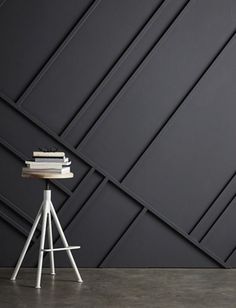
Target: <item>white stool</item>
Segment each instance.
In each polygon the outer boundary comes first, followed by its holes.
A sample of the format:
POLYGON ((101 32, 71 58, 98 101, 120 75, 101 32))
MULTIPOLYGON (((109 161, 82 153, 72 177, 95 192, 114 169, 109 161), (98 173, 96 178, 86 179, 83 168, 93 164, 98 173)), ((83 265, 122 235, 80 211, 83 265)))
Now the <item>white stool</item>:
POLYGON ((82 279, 79 272, 73 257, 71 250, 80 248, 80 246, 69 246, 60 223, 52 203, 51 200, 51 191, 49 187, 48 179, 63 178, 72 178, 74 173, 60 174, 48 174, 44 173, 32 174, 22 173, 22 176, 25 177, 46 179, 46 188, 43 195, 43 200, 30 232, 17 263, 17 264, 11 277, 11 280, 15 280, 24 258, 37 226, 42 216, 42 226, 40 242, 39 254, 38 263, 36 284, 35 288, 41 288, 41 278, 42 270, 43 256, 44 252, 49 252, 50 256, 51 274, 55 276, 54 255, 54 251, 60 251, 65 250, 68 256, 76 275, 77 281, 81 283, 82 279), (61 239, 64 246, 63 248, 53 248, 52 223, 51 215, 52 216, 58 231, 61 239), (48 236, 49 248, 47 249, 44 248, 45 240, 46 228, 48 231, 48 236))

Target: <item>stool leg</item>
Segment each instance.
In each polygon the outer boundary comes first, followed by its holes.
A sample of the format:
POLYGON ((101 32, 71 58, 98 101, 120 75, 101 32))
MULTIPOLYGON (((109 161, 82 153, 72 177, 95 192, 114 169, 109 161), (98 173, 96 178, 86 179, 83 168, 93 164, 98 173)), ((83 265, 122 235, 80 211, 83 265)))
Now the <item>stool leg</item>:
POLYGON ((49 247, 52 251, 50 251, 50 257, 51 273, 53 275, 55 275, 55 271, 54 258, 53 246, 53 241, 52 230, 51 213, 49 209, 48 216, 48 233, 49 247))
MULTIPOLYGON (((69 246, 65 236, 63 230, 61 226, 58 218, 52 203, 50 203, 50 208, 52 215, 53 218, 56 226, 58 230, 60 236, 63 243, 64 247, 68 247, 69 246)), ((66 250, 67 253, 72 266, 75 272, 76 276, 78 280, 78 282, 83 282, 77 267, 72 254, 70 250, 66 250)))
POLYGON ((11 277, 11 280, 15 280, 22 263, 29 246, 29 245, 31 241, 38 224, 42 214, 42 210, 43 204, 42 204, 38 212, 32 227, 28 237, 26 241, 20 256, 18 260, 17 264, 11 277))
POLYGON ((37 275, 36 282, 36 288, 41 288, 41 280, 42 268, 43 258, 44 250, 43 252, 45 241, 46 227, 47 221, 48 209, 50 205, 48 202, 45 202, 42 209, 43 213, 42 222, 42 226, 40 242, 39 254, 38 263, 37 275))

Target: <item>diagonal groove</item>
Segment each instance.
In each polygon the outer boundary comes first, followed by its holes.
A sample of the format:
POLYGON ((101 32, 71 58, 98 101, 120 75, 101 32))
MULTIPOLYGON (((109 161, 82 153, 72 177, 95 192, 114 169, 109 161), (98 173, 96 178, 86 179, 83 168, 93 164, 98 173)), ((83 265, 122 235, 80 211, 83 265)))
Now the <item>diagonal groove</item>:
POLYGON ((236 194, 235 194, 226 205, 222 211, 221 211, 213 222, 208 228, 199 241, 200 242, 202 242, 207 235, 213 227, 221 217, 231 204, 234 200, 236 196, 236 194))
MULTIPOLYGON (((147 209, 145 206, 138 214, 123 233, 121 236, 113 246, 108 252, 99 264, 98 267, 102 267, 106 266, 106 262, 111 258, 118 253, 118 250, 121 244, 127 239, 128 235, 136 226, 143 217, 146 212, 148 211, 153 214, 156 218, 160 220, 166 224, 166 223, 157 213, 147 209)), ((189 240, 188 236, 184 236, 186 240, 192 244, 196 247, 200 249, 203 253, 209 257, 222 267, 224 268, 228 268, 228 264, 227 266, 226 261, 222 260, 212 252, 205 248, 206 247, 201 247, 200 245, 196 245, 197 243, 194 239, 193 241, 189 240)), ((178 235, 182 235, 183 237, 183 234, 181 234, 176 230, 173 231, 176 231, 178 235)), ((169 224, 168 226, 173 230, 173 227, 172 228, 169 224)), ((235 249, 233 250, 236 250, 236 246, 235 249)))
POLYGON ((230 184, 235 177, 236 173, 235 171, 233 174, 228 180, 225 184, 220 190, 218 194, 217 194, 213 200, 203 213, 193 226, 191 230, 189 232, 190 235, 196 228, 212 207, 222 194, 225 190, 230 184))
POLYGON ((122 191, 139 203, 144 207, 150 212, 155 215, 158 219, 164 223, 177 233, 186 239, 190 242, 196 247, 198 248, 204 253, 214 260, 223 267, 229 267, 221 259, 212 252, 210 251, 200 243, 193 238, 186 232, 179 227, 173 222, 168 219, 167 217, 157 210, 148 202, 143 199, 139 196, 137 195, 122 184, 120 184, 122 191))
POLYGON ((16 103, 19 106, 23 104, 25 100, 45 74, 50 68, 51 66, 56 60, 70 42, 81 28, 82 27, 89 17, 94 11, 101 1, 102 0, 95 0, 83 15, 78 21, 74 27, 66 37, 61 44, 46 63, 40 71, 27 88, 23 93, 18 99, 16 103))
MULTIPOLYGON (((1 193, 0 195, 0 201, 11 210, 12 210, 14 214, 15 214, 20 217, 19 218, 23 220, 24 219, 30 226, 31 229, 33 223, 33 219, 12 202, 4 196, 1 193)), ((14 227, 21 232, 26 236, 28 236, 28 231, 23 227, 14 219, 8 215, 1 211, 0 212, 0 217, 6 221, 14 227)), ((36 240, 37 235, 34 235, 32 239, 34 243, 36 240)))
MULTIPOLYGON (((83 203, 79 210, 77 212, 71 219, 72 220, 68 221, 64 229, 65 232, 69 227, 70 229, 71 224, 74 220, 78 218, 78 215, 82 215, 85 210, 87 209, 87 205, 94 201, 97 196, 102 190, 105 186, 107 184, 108 180, 107 178, 104 178, 95 188, 89 195, 83 203)), ((60 212, 59 213, 60 215, 60 212)))
POLYGON ((154 11, 148 21, 147 21, 139 32, 131 42, 119 58, 111 68, 107 74, 94 90, 91 95, 87 98, 83 104, 73 117, 68 123, 60 134, 64 139, 88 109, 95 101, 96 97, 101 93, 113 76, 133 51, 138 44, 149 30, 157 19, 170 0, 163 0, 154 11))
POLYGON ((121 182, 123 182, 129 174, 146 152, 156 140, 159 136, 163 132, 165 128, 175 115, 181 107, 181 106, 185 104, 190 94, 194 91, 196 87, 202 79, 207 73, 214 65, 218 58, 233 38, 235 38, 235 32, 236 34, 235 30, 226 41, 222 47, 220 49, 215 56, 207 66, 199 77, 195 82, 190 89, 185 95, 184 97, 171 113, 158 130, 147 144, 145 147, 130 167, 123 176, 121 180, 121 182))
POLYGON ((223 261, 227 263, 231 257, 235 252, 236 250, 236 245, 225 259, 225 260, 223 261))
MULTIPOLYGON (((200 250, 205 254, 212 259, 222 267, 224 268, 228 268, 228 265, 216 255, 212 252, 210 251, 200 243, 190 236, 166 217, 157 210, 153 208, 154 207, 147 202, 124 186, 120 184, 119 187, 122 191, 122 192, 126 194, 144 207, 143 212, 148 210, 150 212, 158 219, 173 230, 179 235, 183 237, 187 240, 194 246, 200 250)), ((87 202, 91 203, 90 202, 95 199, 96 196, 92 195, 79 212, 72 219, 69 226, 65 228, 65 232, 74 220, 76 217, 78 220, 78 214, 81 216, 86 208, 87 202)), ((99 191, 102 190, 105 185, 105 184, 110 180, 106 177, 98 187, 99 191)), ((128 228, 124 233, 124 237, 127 230, 132 227, 132 224, 136 225, 136 219, 134 219, 128 228)), ((97 191, 95 190, 94 194, 96 193, 97 195, 97 191)), ((136 218, 138 219, 139 215, 136 218)), ((102 264, 100 263, 99 267, 102 264)), ((116 245, 117 244, 115 244, 114 249, 116 245)), ((112 248, 110 252, 112 252, 112 248)))
POLYGON ((5 195, 0 194, 0 201, 2 202, 16 214, 22 219, 23 219, 28 223, 31 225, 32 225, 34 221, 33 220, 29 215, 22 210, 14 203, 4 196, 5 195))
POLYGON ((61 213, 66 206, 70 201, 72 198, 72 197, 76 196, 76 195, 78 192, 81 186, 85 184, 95 172, 95 169, 93 168, 91 168, 83 178, 78 184, 77 186, 71 195, 63 204, 58 211, 58 213, 61 213))
POLYGON ((62 138, 59 136, 45 124, 36 118, 31 114, 17 105, 16 105, 14 101, 5 94, 1 92, 0 93, 0 99, 1 99, 10 107, 16 111, 26 119, 30 121, 33 125, 40 129, 44 132, 49 136, 58 142, 68 150, 80 159, 84 161, 85 164, 93 168, 86 158, 81 158, 80 155, 77 150, 66 141, 62 138))
POLYGON ((113 256, 116 252, 118 248, 121 244, 126 238, 128 234, 137 224, 147 211, 147 210, 144 206, 140 211, 134 218, 131 222, 126 228, 118 239, 115 243, 109 250, 102 259, 99 263, 97 267, 101 267, 105 266, 106 263, 112 255, 113 256))
MULTIPOLYGON (((12 227, 13 227, 18 231, 26 237, 28 236, 28 231, 23 228, 23 227, 10 217, 6 214, 4 212, 0 211, 0 218, 2 219, 6 222, 12 227)), ((33 237, 32 240, 34 242, 36 241, 35 237, 33 237)))
MULTIPOLYGON (((60 143, 70 151, 85 162, 88 165, 94 168, 98 172, 105 177, 117 187, 121 189, 125 193, 135 200, 139 203, 146 207, 148 210, 152 211, 152 207, 145 201, 129 190, 125 185, 121 183, 95 163, 90 159, 87 158, 84 154, 80 152, 75 149, 62 138, 57 135, 42 123, 31 115, 14 104, 14 102, 5 95, 1 93, 0 96, 4 101, 6 103, 11 107, 16 110, 23 116, 36 126, 60 143)), ((169 220, 161 215, 157 217, 168 225, 181 235, 187 239, 193 244, 217 262, 223 267, 227 267, 225 263, 195 240, 186 233, 177 227, 175 227, 173 223, 169 222, 169 220)), ((155 210, 153 213, 155 214, 155 210)))
POLYGON ((90 138, 96 131, 101 124, 109 114, 119 101, 121 97, 125 94, 128 89, 138 76, 149 62, 157 49, 160 48, 167 38, 168 36, 171 32, 182 19, 189 9, 190 9, 191 5, 193 5, 194 1, 192 2, 188 1, 188 2, 184 4, 184 5, 180 11, 169 26, 161 37, 154 45, 144 59, 139 65, 131 76, 130 76, 121 89, 115 97, 109 104, 105 109, 104 111, 97 120, 84 137, 77 147, 78 150, 81 150, 85 145, 90 138))

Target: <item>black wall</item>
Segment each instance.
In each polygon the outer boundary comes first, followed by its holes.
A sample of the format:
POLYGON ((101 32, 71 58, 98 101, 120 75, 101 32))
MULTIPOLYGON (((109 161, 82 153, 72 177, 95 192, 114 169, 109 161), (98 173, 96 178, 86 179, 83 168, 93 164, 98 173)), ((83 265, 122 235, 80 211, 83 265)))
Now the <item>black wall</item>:
MULTIPOLYGON (((79 267, 225 267, 236 266, 236 87, 236 36, 236 1, 226 0, 104 0, 100 1, 78 0, 63 1, 59 0, 1 0, 0 5, 0 181, 0 241, 1 245, 0 266, 14 266, 42 199, 43 181, 22 179, 20 175, 24 160, 31 158, 32 151, 40 146, 55 145, 71 158, 75 178, 70 180, 51 181, 54 203, 70 244, 81 244, 81 250, 74 253, 79 267)), ((38 230, 24 265, 31 266, 36 264, 40 230, 38 230)), ((58 252, 56 260, 58 266, 68 266, 65 255, 58 252)), ((54 232, 55 245, 59 245, 58 234, 54 232)))

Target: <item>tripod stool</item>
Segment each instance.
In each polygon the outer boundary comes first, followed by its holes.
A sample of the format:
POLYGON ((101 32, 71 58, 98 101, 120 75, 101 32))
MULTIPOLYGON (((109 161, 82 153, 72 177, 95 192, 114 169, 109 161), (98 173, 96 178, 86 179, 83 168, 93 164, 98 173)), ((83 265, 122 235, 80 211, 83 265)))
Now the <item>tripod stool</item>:
POLYGON ((37 273, 36 284, 35 288, 41 288, 41 281, 43 258, 44 252, 49 252, 50 256, 51 274, 55 276, 54 252, 59 251, 65 250, 69 258, 71 264, 75 272, 76 276, 78 282, 83 282, 73 257, 71 250, 80 248, 80 246, 69 246, 60 223, 55 210, 51 201, 51 192, 48 179, 56 179, 72 178, 74 173, 58 174, 50 174, 42 173, 32 174, 22 173, 22 177, 33 178, 37 178, 46 179, 46 187, 44 191, 43 197, 43 201, 37 214, 34 222, 28 237, 18 260, 17 264, 11 277, 11 280, 16 280, 17 275, 22 263, 40 219, 42 218, 42 223, 40 243, 37 273), (64 246, 63 248, 53 248, 52 223, 52 219, 53 219, 61 239, 64 246), (45 249, 44 246, 45 242, 46 228, 48 233, 49 248, 45 249))

